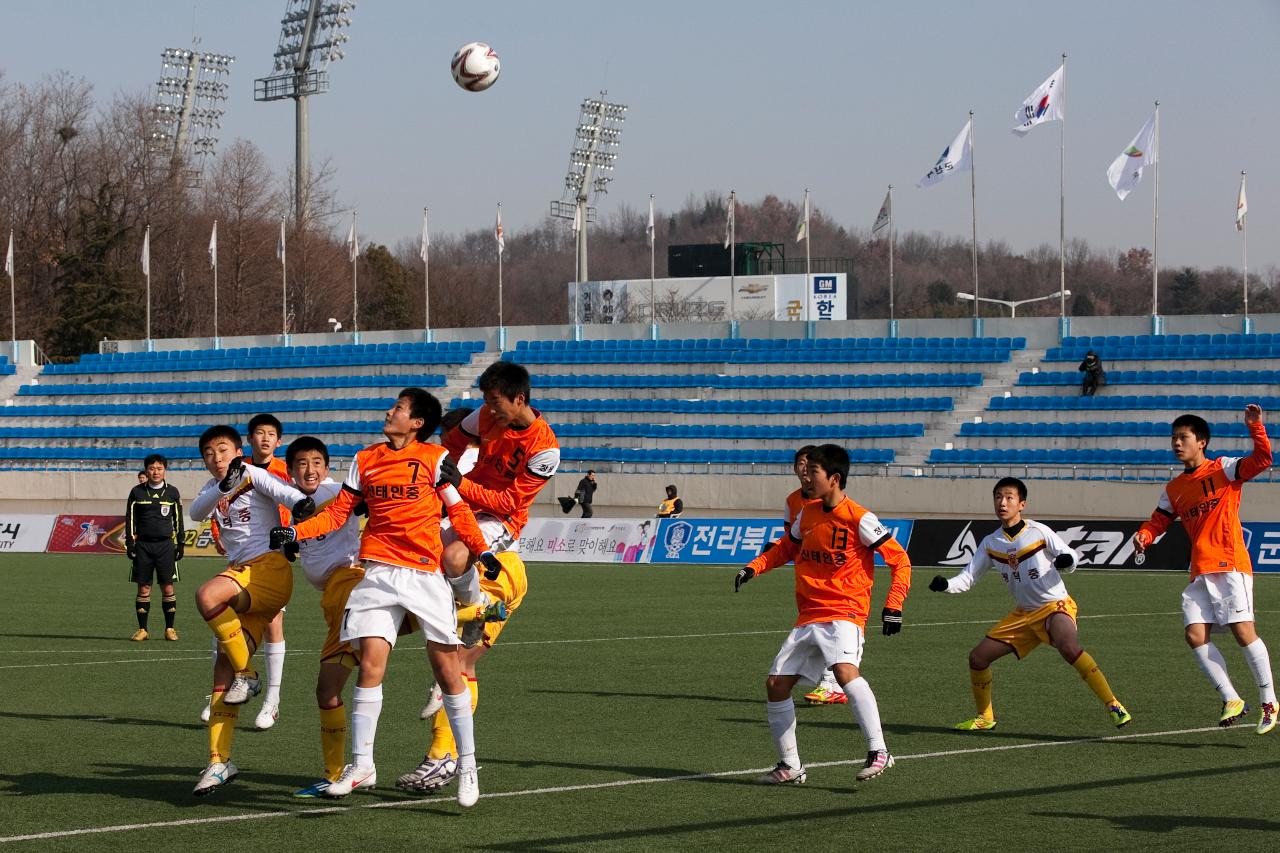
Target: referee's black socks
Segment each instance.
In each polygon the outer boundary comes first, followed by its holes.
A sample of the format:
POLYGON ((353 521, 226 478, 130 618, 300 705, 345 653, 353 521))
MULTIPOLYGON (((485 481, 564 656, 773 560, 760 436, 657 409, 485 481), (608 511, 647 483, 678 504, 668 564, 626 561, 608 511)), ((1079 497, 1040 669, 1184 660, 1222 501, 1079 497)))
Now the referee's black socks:
POLYGON ((145 596, 139 595, 135 598, 136 614, 139 628, 143 630, 147 630, 149 612, 151 604, 150 595, 145 596))
POLYGON ((175 594, 162 596, 162 608, 167 629, 171 629, 175 627, 176 607, 176 592, 175 594))

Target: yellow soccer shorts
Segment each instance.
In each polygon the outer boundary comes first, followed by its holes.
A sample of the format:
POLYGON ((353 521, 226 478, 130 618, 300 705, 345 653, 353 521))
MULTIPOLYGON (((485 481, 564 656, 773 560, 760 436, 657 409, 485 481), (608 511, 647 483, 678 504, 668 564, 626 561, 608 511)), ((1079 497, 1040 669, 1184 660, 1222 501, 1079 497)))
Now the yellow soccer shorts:
POLYGON ((292 565, 280 552, 269 551, 242 565, 229 567, 219 575, 231 579, 249 594, 250 604, 248 609, 238 614, 242 628, 253 640, 255 647, 260 647, 265 628, 288 603, 292 590, 292 565))
POLYGON ((340 630, 344 612, 350 592, 364 576, 364 569, 358 566, 336 568, 326 580, 321 600, 321 606, 327 627, 327 632, 321 652, 321 662, 338 662, 346 656, 348 660, 358 660, 358 655, 349 644, 340 640, 340 630))
POLYGON ((1019 659, 1023 658, 1041 644, 1050 642, 1047 626, 1048 621, 1053 615, 1061 613, 1076 621, 1078 609, 1073 599, 1069 596, 1064 599, 1046 604, 1032 611, 1016 609, 1009 613, 986 634, 988 638, 1011 646, 1019 659))
POLYGON ((487 647, 493 646, 504 627, 521 604, 527 590, 527 575, 525 565, 517 553, 508 551, 497 554, 497 558, 502 565, 502 569, 497 578, 491 581, 481 576, 480 586, 482 590, 491 596, 504 602, 508 611, 508 620, 499 622, 489 622, 485 625, 482 643, 487 647))

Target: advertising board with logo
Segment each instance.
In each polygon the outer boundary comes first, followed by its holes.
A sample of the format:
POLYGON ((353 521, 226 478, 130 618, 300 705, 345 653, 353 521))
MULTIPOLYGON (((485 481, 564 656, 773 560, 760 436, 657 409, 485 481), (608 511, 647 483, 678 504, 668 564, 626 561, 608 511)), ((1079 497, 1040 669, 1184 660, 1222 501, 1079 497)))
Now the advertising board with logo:
POLYGON ((1280 523, 1268 522, 1244 523, 1244 537, 1255 572, 1280 572, 1280 523))
MULTIPOLYGON (((1061 536, 1067 544, 1080 554, 1082 567, 1105 568, 1129 568, 1185 570, 1189 562, 1190 544, 1181 525, 1172 525, 1164 535, 1147 549, 1144 561, 1140 565, 1135 560, 1132 538, 1142 521, 1052 520, 1043 522, 1061 536)), ((982 539, 997 528, 998 522, 993 519, 976 520, 916 520, 908 552, 913 565, 963 568, 968 564, 982 539)))
MULTIPOLYGON (((742 564, 755 558, 767 543, 777 540, 784 534, 784 522, 778 518, 724 518, 710 519, 682 518, 678 519, 661 519, 650 559, 652 563, 742 564)), ((893 531, 900 544, 907 548, 912 534, 912 521, 899 519, 881 519, 882 523, 893 531)), ((884 565, 877 554, 876 565, 884 565)))
POLYGON ((54 524, 55 517, 46 515, 5 514, 0 516, 0 552, 45 552, 54 524))
POLYGON ((592 563, 606 562, 639 563, 648 562, 648 552, 655 538, 656 519, 612 519, 604 518, 576 519, 532 518, 522 531, 518 546, 522 558, 527 561, 577 562, 592 563))
POLYGON ((47 551, 54 553, 97 553, 122 554, 126 551, 123 538, 124 517, 117 515, 58 515, 48 541, 47 551))

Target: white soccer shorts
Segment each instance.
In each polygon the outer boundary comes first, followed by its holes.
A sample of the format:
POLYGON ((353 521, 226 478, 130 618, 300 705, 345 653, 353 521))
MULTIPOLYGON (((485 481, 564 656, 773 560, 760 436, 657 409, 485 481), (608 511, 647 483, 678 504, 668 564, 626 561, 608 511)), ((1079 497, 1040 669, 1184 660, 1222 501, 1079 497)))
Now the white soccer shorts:
POLYGON ((412 613, 417 619, 427 640, 447 645, 459 644, 452 587, 442 571, 427 571, 370 561, 364 561, 365 575, 350 592, 344 613, 340 634, 341 640, 357 646, 361 637, 380 637, 394 647, 398 634, 398 629, 407 613, 412 613))
POLYGON ((1200 574, 1182 592, 1182 606, 1185 625, 1202 624, 1225 626, 1233 623, 1254 621, 1253 584, 1253 574, 1232 571, 1200 574))
MULTIPOLYGON (((517 550, 518 543, 499 518, 489 513, 481 512, 475 512, 476 520, 483 537, 492 552, 497 553, 510 550, 517 550)), ((441 520, 441 544, 446 547, 455 541, 459 541, 458 535, 447 518, 441 520)))
POLYGON ((843 663, 860 666, 864 643, 863 630, 852 621, 839 620, 809 624, 793 628, 775 658, 770 670, 770 675, 798 675, 807 681, 816 684, 820 681, 825 670, 838 663, 843 663))

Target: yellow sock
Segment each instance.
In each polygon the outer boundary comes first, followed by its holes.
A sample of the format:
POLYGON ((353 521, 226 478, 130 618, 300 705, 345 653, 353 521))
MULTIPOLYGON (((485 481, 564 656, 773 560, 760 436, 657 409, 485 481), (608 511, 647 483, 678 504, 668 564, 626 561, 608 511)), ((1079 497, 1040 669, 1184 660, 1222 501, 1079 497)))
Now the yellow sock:
POLYGON ((249 665, 250 654, 238 615, 231 606, 226 606, 214 616, 206 620, 218 640, 221 651, 227 656, 236 672, 246 671, 249 665))
MULTIPOLYGON (((432 728, 433 738, 427 757, 434 759, 443 758, 447 753, 457 759, 457 747, 447 714, 443 708, 433 718, 432 728)), ((473 713, 478 705, 478 680, 474 677, 464 673, 464 678, 471 695, 471 705, 473 713)))
POLYGON ((1105 704, 1111 704, 1117 701, 1105 677, 1098 667, 1095 661, 1088 652, 1083 652, 1072 664, 1093 693, 1105 704))
POLYGON ((969 673, 973 695, 978 716, 989 721, 994 721, 994 714, 992 704, 992 676, 989 666, 987 669, 981 670, 970 669, 969 673))
POLYGON ((335 708, 327 709, 323 708, 319 709, 320 721, 320 737, 326 777, 329 781, 336 781, 341 774, 345 764, 346 749, 347 719, 346 710, 342 704, 335 708))
POLYGON ((224 691, 215 691, 211 697, 211 709, 208 727, 210 755, 210 763, 226 762, 230 760, 231 747, 240 705, 226 705, 223 701, 224 691))
POLYGON ((460 624, 473 622, 482 620, 485 607, 481 605, 470 605, 472 606, 458 607, 456 613, 456 621, 460 624))

